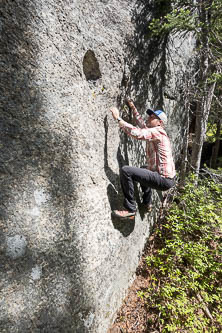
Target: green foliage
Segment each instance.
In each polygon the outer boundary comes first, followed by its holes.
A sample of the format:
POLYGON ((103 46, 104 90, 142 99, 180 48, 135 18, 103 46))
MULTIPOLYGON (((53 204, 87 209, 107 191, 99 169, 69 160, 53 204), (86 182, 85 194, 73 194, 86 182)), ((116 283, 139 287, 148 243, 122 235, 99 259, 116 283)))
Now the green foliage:
MULTIPOLYGON (((194 1, 178 0, 171 0, 170 4, 168 4, 168 11, 163 15, 154 18, 149 25, 150 30, 152 31, 154 35, 161 35, 165 33, 169 33, 194 31, 198 36, 200 32, 202 33, 200 28, 205 28, 200 16, 199 9, 200 4, 194 1)), ((222 5, 221 0, 213 0, 215 1, 210 1, 204 5, 206 11, 210 11, 211 21, 208 28, 209 30, 208 32, 211 36, 212 41, 217 44, 218 36, 221 36, 222 26, 221 19, 222 9, 222 5)))
MULTIPOLYGON (((222 84, 222 74, 220 73, 212 73, 211 77, 208 78, 208 82, 219 82, 217 83, 222 84)), ((216 60, 220 63, 222 63, 222 58, 220 59, 216 60)))
POLYGON ((160 35, 164 33, 183 31, 185 30, 187 31, 191 31, 195 29, 196 27, 195 23, 196 15, 191 15, 191 10, 189 9, 180 8, 178 9, 174 9, 163 17, 154 19, 151 22, 149 26, 150 30, 152 31, 154 35, 160 35))
POLYGON ((150 328, 159 330, 163 332, 222 332, 222 265, 221 261, 222 249, 221 241, 222 235, 222 186, 208 180, 199 180, 198 186, 194 185, 197 181, 194 176, 191 176, 184 189, 170 209, 164 223, 157 229, 155 241, 158 246, 146 259, 150 274, 150 285, 148 289, 140 292, 139 296, 146 299, 147 310, 151 317, 148 324, 150 328))
MULTIPOLYGON (((217 127, 215 123, 209 121, 207 126, 206 139, 209 142, 215 142, 216 137, 217 127)), ((222 128, 220 134, 221 136, 221 140, 222 138, 222 128)))

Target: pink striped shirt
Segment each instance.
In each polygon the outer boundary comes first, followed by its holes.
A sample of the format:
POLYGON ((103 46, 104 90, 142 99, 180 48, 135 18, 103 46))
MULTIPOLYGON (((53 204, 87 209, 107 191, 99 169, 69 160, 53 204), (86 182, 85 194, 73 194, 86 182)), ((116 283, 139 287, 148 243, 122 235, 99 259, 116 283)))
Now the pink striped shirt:
POLYGON ((162 176, 166 178, 172 178, 176 175, 175 169, 175 165, 173 159, 171 146, 169 138, 165 130, 160 126, 155 127, 151 128, 146 127, 145 122, 135 108, 133 108, 133 113, 137 123, 141 128, 136 127, 124 121, 121 121, 121 129, 126 133, 136 139, 146 141, 146 150, 147 168, 152 171, 157 172, 162 176))

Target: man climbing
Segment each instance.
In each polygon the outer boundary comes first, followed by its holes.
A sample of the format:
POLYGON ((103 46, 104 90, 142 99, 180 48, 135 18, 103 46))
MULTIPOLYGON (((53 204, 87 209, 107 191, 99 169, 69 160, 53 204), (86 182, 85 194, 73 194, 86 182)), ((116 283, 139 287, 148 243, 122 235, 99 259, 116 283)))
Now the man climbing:
POLYGON ((129 218, 135 216, 136 212, 136 202, 134 196, 134 181, 140 183, 143 193, 143 203, 149 212, 151 209, 151 189, 165 191, 171 188, 175 183, 175 167, 173 159, 170 141, 164 128, 167 123, 167 115, 161 110, 154 111, 150 109, 147 110, 148 118, 145 123, 140 115, 137 111, 132 101, 127 101, 132 111, 135 119, 139 127, 136 127, 123 120, 119 115, 119 110, 113 106, 110 110, 114 119, 118 121, 120 128, 128 135, 138 140, 146 140, 146 157, 147 163, 146 167, 138 168, 140 167, 123 166, 121 171, 120 178, 122 188, 124 196, 124 201, 123 205, 126 210, 115 210, 112 212, 114 216, 122 218, 129 218))

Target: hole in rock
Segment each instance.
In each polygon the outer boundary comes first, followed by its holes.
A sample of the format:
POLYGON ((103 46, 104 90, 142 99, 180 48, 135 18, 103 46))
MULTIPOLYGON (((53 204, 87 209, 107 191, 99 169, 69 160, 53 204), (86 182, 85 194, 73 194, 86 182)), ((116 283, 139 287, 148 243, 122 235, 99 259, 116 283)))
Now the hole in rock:
POLYGON ((99 67, 99 63, 96 57, 94 52, 92 50, 88 50, 85 55, 83 61, 83 70, 87 80, 90 81, 94 81, 98 80, 101 76, 100 68, 99 67))

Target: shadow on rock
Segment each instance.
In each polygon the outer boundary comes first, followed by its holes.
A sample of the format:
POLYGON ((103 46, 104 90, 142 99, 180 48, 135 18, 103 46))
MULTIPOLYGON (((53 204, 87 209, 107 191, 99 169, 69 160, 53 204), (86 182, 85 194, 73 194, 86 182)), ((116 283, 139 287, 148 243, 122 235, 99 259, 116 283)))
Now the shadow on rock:
POLYGON ((21 1, 8 1, 3 3, 0 9, 2 27, 1 32, 0 48, 4 57, 1 74, 1 101, 0 126, 1 132, 0 155, 0 180, 1 184, 0 203, 0 240, 1 270, 0 274, 1 286, 1 311, 0 332, 29 332, 33 331, 50 332, 87 332, 83 322, 84 317, 80 301, 84 299, 84 291, 82 286, 80 266, 81 260, 81 253, 78 248, 75 225, 74 207, 77 199, 76 180, 70 166, 74 164, 73 153, 72 132, 68 134, 62 128, 55 130, 49 120, 45 115, 46 105, 46 97, 42 94, 48 83, 44 85, 44 77, 36 78, 36 70, 41 77, 37 57, 41 42, 34 34, 32 30, 34 24, 42 24, 38 15, 38 3, 27 0, 21 1))
POLYGON ((115 229, 119 230, 124 237, 128 237, 133 231, 135 227, 135 218, 133 219, 120 219, 111 215, 112 222, 115 229))
MULTIPOLYGON (((123 196, 121 187, 120 183, 120 179, 119 175, 115 174, 109 166, 108 159, 107 143, 108 137, 108 122, 107 115, 104 119, 105 136, 104 157, 105 162, 104 167, 106 175, 110 183, 107 188, 107 193, 110 205, 111 210, 117 209, 121 209, 121 207, 123 200, 123 196)), ((125 237, 129 236, 134 229, 135 221, 129 220, 129 223, 127 223, 111 216, 113 225, 115 229, 119 230, 120 233, 125 237)), ((117 159, 119 166, 119 173, 121 172, 121 168, 125 165, 128 164, 128 160, 126 144, 124 144, 124 148, 125 158, 122 156, 120 148, 118 148, 117 155, 117 159)))

